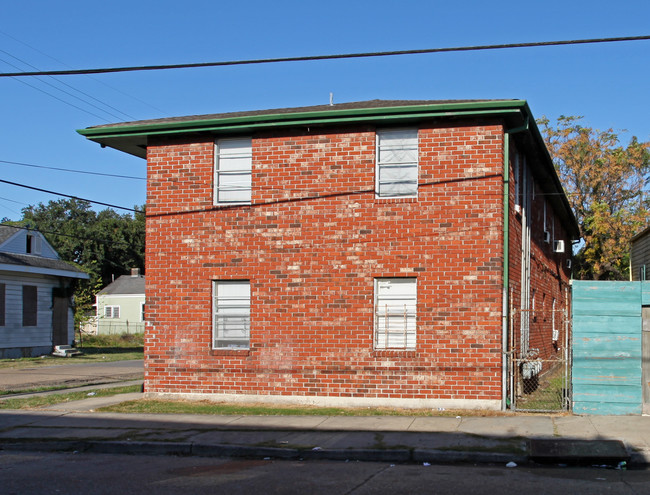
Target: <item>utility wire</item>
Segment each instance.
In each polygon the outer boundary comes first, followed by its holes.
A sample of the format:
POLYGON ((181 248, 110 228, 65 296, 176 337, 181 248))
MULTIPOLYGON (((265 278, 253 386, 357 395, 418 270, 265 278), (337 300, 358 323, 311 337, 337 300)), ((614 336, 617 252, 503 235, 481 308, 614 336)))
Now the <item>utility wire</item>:
MULTIPOLYGON (((49 86, 98 110, 104 112, 114 118, 120 120, 124 118, 123 116, 132 119, 134 119, 134 117, 82 91, 67 83, 52 76, 48 76, 51 80, 87 97, 105 107, 109 108, 122 115, 122 116, 118 115, 79 96, 63 89, 47 81, 42 80, 40 82, 49 86)), ((39 70, 37 67, 11 54, 4 50, 0 50, 0 52, 5 54, 22 63, 34 69, 39 70)), ((19 67, 4 60, 2 60, 6 63, 17 69, 21 69, 19 67)))
POLYGON ((124 175, 112 174, 105 173, 71 169, 38 165, 26 163, 3 160, 0 160, 0 163, 29 167, 43 169, 60 171, 74 173, 108 177, 128 179, 141 180, 146 180, 146 178, 142 177, 124 175))
MULTIPOLYGON (((130 98, 141 103, 146 106, 161 113, 166 113, 165 111, 158 108, 141 99, 108 84, 100 79, 88 76, 88 78, 114 91, 130 98)), ((1 34, 52 60, 66 67, 71 68, 68 64, 48 54, 1 30, 0 33, 1 34)), ((118 110, 121 113, 128 116, 128 114, 118 110)), ((135 118, 129 116, 132 120, 136 120, 135 118)), ((108 106, 106 103, 102 103, 108 106)))
MULTIPOLYGON (((14 228, 20 230, 35 230, 39 232, 39 233, 71 238, 74 239, 88 241, 92 241, 107 245, 112 246, 116 245, 116 240, 108 240, 97 238, 85 237, 81 237, 77 235, 67 234, 61 233, 56 231, 52 231, 44 230, 38 227, 18 226, 4 223, 0 223, 0 226, 9 227, 14 228)), ((117 241, 118 244, 129 247, 130 245, 126 240, 122 239, 117 241)), ((107 261, 115 266, 120 266, 113 263, 109 260, 105 260, 107 261)))
POLYGON ((66 197, 72 199, 78 200, 109 207, 133 212, 138 213, 142 213, 142 211, 131 208, 115 205, 108 203, 91 200, 58 192, 53 191, 18 183, 0 179, 0 183, 3 183, 15 186, 46 193, 66 197))
MULTIPOLYGON (((106 118, 67 101, 59 97, 21 79, 17 79, 17 81, 40 92, 49 96, 67 105, 93 116, 106 122, 110 122, 110 120, 106 118)), ((0 60, 11 65, 13 65, 1 59, 0 60)))
POLYGON ((0 73, 0 77, 51 76, 95 74, 110 73, 194 68, 260 64, 341 59, 377 57, 436 53, 506 49, 586 44, 650 40, 650 35, 642 36, 603 38, 538 42, 452 47, 379 52, 369 52, 341 54, 291 57, 226 61, 218 62, 195 63, 160 65, 67 70, 40 71, 9 73, 0 73))

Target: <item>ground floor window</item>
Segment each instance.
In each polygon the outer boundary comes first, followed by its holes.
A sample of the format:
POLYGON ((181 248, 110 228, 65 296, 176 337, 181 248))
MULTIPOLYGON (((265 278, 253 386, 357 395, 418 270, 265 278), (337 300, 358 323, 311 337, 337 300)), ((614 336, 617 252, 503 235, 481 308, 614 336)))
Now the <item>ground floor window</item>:
POLYGON ((105 306, 104 311, 104 317, 107 318, 112 319, 116 319, 120 318, 120 306, 118 305, 113 305, 109 306, 105 306))
POLYGON ((38 305, 37 303, 38 291, 36 286, 25 285, 22 287, 23 311, 23 326, 37 326, 37 319, 38 305))
POLYGON ((416 311, 417 301, 416 278, 381 278, 375 280, 375 331, 374 344, 376 349, 416 349, 416 311))
POLYGON ((213 348, 248 348, 250 341, 250 281, 213 281, 213 348))

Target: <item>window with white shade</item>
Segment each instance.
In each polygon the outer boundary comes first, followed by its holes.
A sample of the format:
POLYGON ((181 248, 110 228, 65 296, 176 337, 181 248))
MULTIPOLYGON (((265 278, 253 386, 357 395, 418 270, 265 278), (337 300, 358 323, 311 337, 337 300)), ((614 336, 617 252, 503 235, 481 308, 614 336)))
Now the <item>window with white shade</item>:
POLYGON ((250 281, 213 281, 213 348, 233 348, 248 349, 250 340, 250 281))
POLYGON ((416 317, 417 295, 415 278, 383 278, 375 280, 375 332, 374 343, 376 349, 416 349, 416 317))
POLYGON ((222 139, 217 141, 216 148, 214 196, 214 204, 228 204, 251 203, 252 150, 252 138, 237 138, 235 139, 222 139))
POLYGON ((376 190, 377 197, 416 197, 418 192, 418 129, 394 129, 378 131, 377 136, 376 190))
POLYGON ((119 319, 120 317, 120 306, 118 305, 108 305, 104 307, 104 316, 105 318, 114 319, 119 319))

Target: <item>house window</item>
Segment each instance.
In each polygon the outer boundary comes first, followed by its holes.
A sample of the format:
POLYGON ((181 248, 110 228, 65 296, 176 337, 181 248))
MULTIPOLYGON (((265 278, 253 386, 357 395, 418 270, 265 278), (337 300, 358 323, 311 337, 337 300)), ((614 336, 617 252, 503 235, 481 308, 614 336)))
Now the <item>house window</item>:
POLYGON ((5 322, 6 294, 6 286, 3 282, 1 285, 0 283, 0 326, 5 326, 5 322))
POLYGON ((377 197, 416 197, 418 192, 418 129, 400 129, 398 130, 385 130, 377 132, 376 192, 377 197))
POLYGON ((238 138, 236 139, 224 139, 217 141, 216 148, 215 179, 214 204, 228 204, 251 203, 252 146, 252 140, 248 138, 238 138))
POLYGON ((552 341, 557 342, 559 338, 559 329, 556 325, 556 300, 557 299, 553 298, 552 303, 552 341))
POLYGON ((37 326, 37 313, 38 309, 37 300, 38 291, 36 286, 23 286, 22 289, 23 311, 23 326, 37 326))
POLYGON ((110 319, 116 319, 120 318, 120 306, 118 305, 113 305, 111 306, 105 306, 104 309, 104 317, 110 319))
POLYGON ((140 320, 141 322, 145 322, 145 302, 142 302, 140 306, 140 320))
POLYGON ((375 280, 375 334, 374 341, 376 349, 416 349, 416 308, 417 302, 415 278, 383 278, 375 280))
POLYGON ((213 281, 213 348, 248 348, 250 340, 250 281, 213 281))
POLYGON ((27 233, 26 237, 25 250, 26 254, 40 254, 41 248, 41 239, 38 237, 27 233))

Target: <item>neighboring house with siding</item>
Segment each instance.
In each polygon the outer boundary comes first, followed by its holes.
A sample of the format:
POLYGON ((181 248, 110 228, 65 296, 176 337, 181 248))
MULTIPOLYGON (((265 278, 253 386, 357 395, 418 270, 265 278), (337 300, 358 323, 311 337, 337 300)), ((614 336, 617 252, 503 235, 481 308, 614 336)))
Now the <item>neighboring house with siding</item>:
POLYGON ((72 297, 75 281, 89 278, 87 274, 73 265, 60 260, 57 253, 39 231, 0 225, 0 358, 34 357, 39 355, 51 353, 55 345, 72 345, 74 338, 74 331, 72 297))
MULTIPOLYGON (((146 243, 147 297, 148 312, 145 345, 145 390, 150 395, 356 406, 431 407, 505 409, 512 386, 507 350, 525 357, 533 350, 550 362, 561 352, 564 328, 557 328, 551 316, 569 305, 571 241, 579 236, 577 224, 528 105, 522 100, 447 101, 377 101, 173 118, 98 126, 78 131, 96 142, 148 160, 146 243)), ((545 373, 543 365, 528 372, 545 373)))
POLYGON ((641 281, 650 280, 650 226, 631 239, 630 270, 630 280, 635 281, 641 281))
POLYGON ((131 275, 122 275, 96 294, 96 298, 97 318, 96 316, 97 334, 143 333, 145 322, 144 316, 145 300, 145 277, 139 273, 139 269, 132 269, 131 275))

